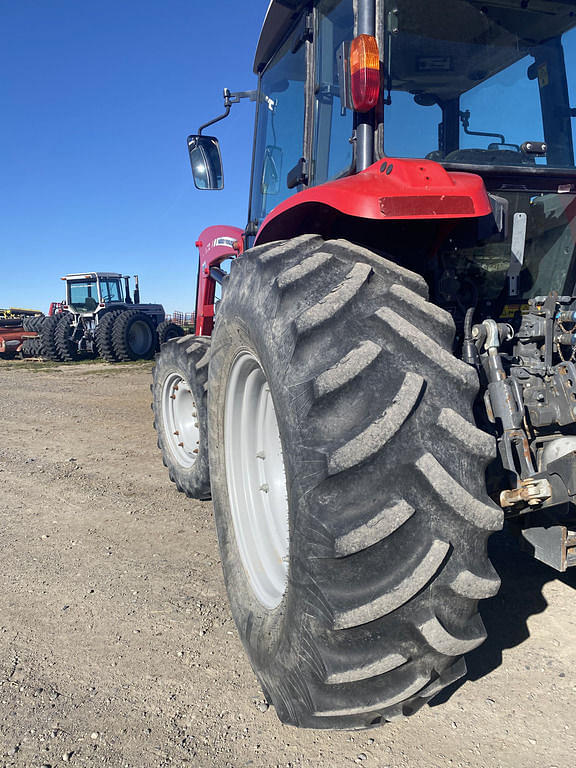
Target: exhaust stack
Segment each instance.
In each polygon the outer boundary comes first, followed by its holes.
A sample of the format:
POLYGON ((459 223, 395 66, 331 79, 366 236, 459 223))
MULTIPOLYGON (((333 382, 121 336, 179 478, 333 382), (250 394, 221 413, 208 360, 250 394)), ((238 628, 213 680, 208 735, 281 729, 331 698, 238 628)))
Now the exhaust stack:
POLYGON ((139 280, 138 275, 134 275, 134 282, 135 280, 134 289, 134 303, 139 305, 140 301, 139 280))
POLYGON ((128 304, 133 304, 132 299, 130 293, 130 291, 129 276, 123 276, 123 279, 125 283, 125 302, 128 304))

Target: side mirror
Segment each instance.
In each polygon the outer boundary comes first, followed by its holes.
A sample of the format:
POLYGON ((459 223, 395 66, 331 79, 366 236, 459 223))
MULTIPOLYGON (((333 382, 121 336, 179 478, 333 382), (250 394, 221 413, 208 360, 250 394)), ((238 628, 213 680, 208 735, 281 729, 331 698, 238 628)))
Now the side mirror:
POLYGON ((201 135, 190 135, 187 140, 188 148, 194 181, 196 188, 200 190, 219 190, 224 188, 223 172, 221 154, 218 139, 214 137, 201 135))

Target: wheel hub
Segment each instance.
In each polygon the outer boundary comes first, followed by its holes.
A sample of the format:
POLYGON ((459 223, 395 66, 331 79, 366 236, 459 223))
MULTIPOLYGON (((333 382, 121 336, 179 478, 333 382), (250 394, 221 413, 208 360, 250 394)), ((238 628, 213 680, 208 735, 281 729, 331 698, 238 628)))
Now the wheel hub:
POLYGON ((188 382, 177 373, 172 373, 165 380, 162 392, 162 410, 167 442, 176 461, 184 468, 191 468, 196 460, 198 454, 200 435, 198 420, 197 407, 188 382))
POLYGON ((133 353, 139 355, 143 355, 147 353, 151 345, 152 333, 147 323, 141 320, 132 323, 128 333, 128 344, 133 353))

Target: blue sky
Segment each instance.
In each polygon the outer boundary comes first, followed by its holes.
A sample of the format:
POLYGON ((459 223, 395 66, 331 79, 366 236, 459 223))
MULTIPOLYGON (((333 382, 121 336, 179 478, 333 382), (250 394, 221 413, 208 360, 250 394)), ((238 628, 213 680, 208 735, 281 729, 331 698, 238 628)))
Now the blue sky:
POLYGON ((47 310, 49 301, 62 298, 62 274, 87 270, 108 270, 141 275, 143 300, 163 302, 167 311, 193 309, 197 263, 196 238, 205 226, 221 223, 245 226, 255 104, 244 102, 233 107, 231 116, 217 127, 224 159, 226 186, 223 192, 198 192, 193 187, 185 140, 200 124, 222 112, 222 87, 243 91, 256 86, 251 63, 268 1, 217 0, 211 3, 173 0, 0 0, 0 297, 0 306, 24 306, 47 310))

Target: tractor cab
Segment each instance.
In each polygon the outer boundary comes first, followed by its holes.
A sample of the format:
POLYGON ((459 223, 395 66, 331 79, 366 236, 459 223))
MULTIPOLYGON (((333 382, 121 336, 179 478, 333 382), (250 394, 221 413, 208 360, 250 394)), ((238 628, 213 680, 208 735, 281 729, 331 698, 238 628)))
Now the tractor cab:
POLYGON ((124 303, 124 295, 121 275, 117 273, 94 273, 72 274, 62 278, 66 283, 66 304, 72 313, 82 315, 92 315, 114 303, 124 303))
MULTIPOLYGON (((282 236, 282 218, 290 228, 295 220, 322 234, 334 230, 370 245, 384 238, 386 252, 405 262, 406 243, 411 245, 413 266, 424 264, 434 296, 462 322, 465 309, 473 304, 484 314, 512 317, 529 298, 554 290, 570 294, 576 280, 574 264, 576 193, 574 166, 574 133, 576 105, 576 3, 539 1, 405 0, 362 3, 355 19, 351 2, 323 0, 303 16, 282 43, 273 23, 280 9, 272 3, 254 64, 260 75, 256 140, 248 232, 259 232, 257 243, 282 236), (330 214, 330 209, 344 207, 337 194, 309 196, 307 209, 283 202, 292 195, 320 185, 333 185, 376 164, 383 178, 374 188, 380 209, 374 217, 360 208, 351 212, 355 220, 330 214), (481 176, 490 202, 490 215, 481 216, 467 195, 454 195, 453 186, 463 173, 481 176), (411 161, 420 159, 441 165, 446 172, 436 194, 426 196, 424 187, 433 188, 437 172, 427 163, 419 168, 411 161), (388 192, 396 177, 401 183, 388 192)), ((341 182, 342 195, 350 194, 341 182)))
MULTIPOLYGON (((466 308, 474 304, 483 315, 515 316, 530 298, 552 290, 569 294, 576 281, 574 256, 576 203, 574 144, 576 94, 576 2, 545 0, 360 0, 357 7, 349 0, 322 0, 314 3, 272 1, 266 17, 253 66, 259 77, 258 91, 232 95, 255 98, 257 106, 252 178, 245 245, 259 244, 300 231, 347 237, 372 247, 379 241, 387 254, 405 262, 408 245, 413 267, 423 270, 436 300, 451 311, 461 326, 466 308), (480 176, 482 189, 474 196, 469 189, 480 176)), ((216 137, 189 137, 189 148, 198 188, 221 188, 223 176, 216 137)), ((236 99, 225 101, 226 111, 225 118, 236 99)))

